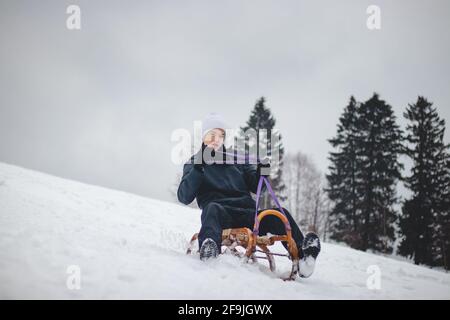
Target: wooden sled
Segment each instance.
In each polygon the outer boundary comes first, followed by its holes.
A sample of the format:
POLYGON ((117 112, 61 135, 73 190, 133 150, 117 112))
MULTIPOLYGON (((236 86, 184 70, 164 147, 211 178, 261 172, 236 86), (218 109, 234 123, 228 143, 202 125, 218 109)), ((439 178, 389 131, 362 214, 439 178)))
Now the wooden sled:
MULTIPOLYGON (((299 271, 299 249, 292 237, 291 229, 287 218, 277 210, 269 209, 261 212, 258 216, 255 225, 260 223, 263 218, 269 215, 273 215, 282 220, 285 226, 286 231, 286 235, 257 236, 249 228, 243 227, 245 228, 224 229, 222 233, 222 245, 229 249, 231 253, 244 258, 248 261, 251 260, 255 262, 259 259, 264 259, 268 260, 270 270, 274 272, 276 268, 275 264, 274 255, 288 257, 292 262, 292 267, 290 275, 282 280, 295 280, 296 276, 299 271), (278 241, 283 241, 287 242, 287 254, 271 253, 268 247, 273 245, 278 241), (237 249, 237 247, 241 247, 245 249, 245 253, 240 253, 237 249), (256 256, 257 251, 266 255, 264 256, 256 256)), ((198 238, 198 233, 195 233, 191 239, 187 250, 187 254, 191 254, 196 242, 198 238)))

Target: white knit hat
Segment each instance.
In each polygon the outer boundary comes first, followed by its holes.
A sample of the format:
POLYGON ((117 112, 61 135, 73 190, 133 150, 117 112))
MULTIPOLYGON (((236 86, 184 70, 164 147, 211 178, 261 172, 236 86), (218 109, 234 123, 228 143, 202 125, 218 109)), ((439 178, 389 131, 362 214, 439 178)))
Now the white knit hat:
POLYGON ((226 130, 226 129, 230 129, 226 123, 221 115, 217 113, 210 113, 203 119, 202 124, 202 140, 204 139, 207 133, 211 130, 216 128, 226 130))

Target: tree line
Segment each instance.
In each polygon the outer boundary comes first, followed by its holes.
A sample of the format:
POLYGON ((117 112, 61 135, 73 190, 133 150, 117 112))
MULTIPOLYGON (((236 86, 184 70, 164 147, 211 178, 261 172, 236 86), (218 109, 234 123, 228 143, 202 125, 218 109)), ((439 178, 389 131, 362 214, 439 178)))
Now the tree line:
MULTIPOLYGON (((439 117, 437 110, 425 97, 419 96, 416 102, 408 105, 403 114, 406 122, 405 130, 401 129, 391 106, 376 93, 365 102, 359 102, 351 96, 339 119, 335 136, 328 140, 332 148, 329 154, 330 165, 325 176, 311 158, 301 152, 285 155, 281 137, 279 143, 281 159, 272 172, 270 179, 275 191, 289 208, 297 222, 305 229, 316 232, 323 238, 343 242, 356 249, 391 254, 397 242, 398 254, 411 258, 415 263, 450 268, 450 145, 444 143, 445 121, 439 117), (398 182, 403 183, 410 196, 403 200, 397 193, 398 182), (405 174, 405 164, 411 165, 410 172, 405 174)), ((275 128, 276 120, 266 104, 265 97, 261 97, 256 103, 246 124, 241 128, 243 132, 249 128, 271 130, 275 128)), ((262 202, 265 207, 274 206, 267 194, 262 202)), ((259 146, 271 147, 262 137, 259 146)))
MULTIPOLYGON (((416 102, 408 105, 403 115, 406 121, 406 130, 400 129, 392 107, 375 93, 366 102, 359 102, 351 96, 338 121, 336 136, 328 140, 332 148, 329 154, 330 165, 326 174, 322 173, 311 158, 301 152, 285 154, 281 136, 276 147, 280 153, 280 161, 272 167, 270 179, 274 190, 302 228, 317 232, 324 240, 330 239, 345 243, 353 248, 391 254, 397 242, 398 254, 412 258, 415 263, 450 268, 450 193, 450 145, 444 143, 445 121, 439 117, 437 110, 425 97, 419 96, 416 102), (401 181, 411 195, 406 200, 397 195, 397 186, 401 181), (411 165, 410 173, 405 175, 405 164, 411 165)), ((276 125, 275 117, 266 105, 266 99, 262 96, 256 102, 246 123, 241 127, 242 134, 235 138, 245 140, 244 133, 249 127, 259 132, 260 128, 267 130, 267 137, 258 137, 260 141, 245 141, 245 148, 254 143, 268 151, 270 158, 271 142, 267 140, 276 125)), ((275 206, 266 192, 261 203, 261 208, 275 206)), ((245 153, 246 149, 237 151, 245 153)))
POLYGON ((332 239, 344 242, 356 249, 391 253, 394 247, 394 241, 399 240, 398 253, 413 259, 416 264, 424 264, 449 268, 450 235, 449 231, 450 146, 444 143, 445 121, 439 117, 436 109, 425 97, 419 96, 416 102, 408 105, 403 115, 406 121, 406 129, 401 131, 391 106, 384 101, 375 93, 370 99, 362 103, 351 97, 339 120, 336 136, 328 140, 333 148, 329 155, 330 164, 329 172, 326 176, 328 183, 326 190, 333 204, 330 214, 329 231, 332 239), (401 180, 411 195, 406 199, 400 199, 396 193, 396 185, 401 180), (411 165, 410 174, 402 175, 404 164, 399 160, 403 156, 411 165))

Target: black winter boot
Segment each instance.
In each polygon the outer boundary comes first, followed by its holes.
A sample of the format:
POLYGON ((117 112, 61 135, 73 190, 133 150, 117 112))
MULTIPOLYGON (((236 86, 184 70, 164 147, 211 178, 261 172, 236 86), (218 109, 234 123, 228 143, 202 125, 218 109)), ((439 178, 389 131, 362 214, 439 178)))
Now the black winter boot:
POLYGON ((313 232, 308 232, 304 238, 302 246, 303 257, 300 259, 299 266, 299 273, 300 277, 306 278, 312 275, 314 271, 316 259, 321 249, 319 237, 313 232))
POLYGON ((206 238, 202 243, 200 250, 200 258, 203 262, 211 258, 215 258, 219 255, 219 250, 217 245, 215 241, 210 238, 206 238))

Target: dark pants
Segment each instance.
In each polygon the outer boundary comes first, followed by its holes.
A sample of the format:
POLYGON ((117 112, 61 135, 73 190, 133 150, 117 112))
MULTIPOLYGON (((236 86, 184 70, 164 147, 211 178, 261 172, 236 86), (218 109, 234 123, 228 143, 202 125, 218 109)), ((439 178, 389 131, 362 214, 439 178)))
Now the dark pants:
MULTIPOLYGON (((200 247, 205 238, 210 238, 216 242, 219 248, 221 247, 223 229, 246 227, 253 231, 254 224, 255 210, 247 208, 238 208, 211 202, 203 208, 201 220, 202 225, 198 237, 200 247)), ((284 223, 276 216, 270 215, 261 220, 259 228, 259 235, 265 235, 269 233, 276 235, 286 235, 284 223)), ((286 215, 290 224, 293 238, 300 249, 303 241, 303 234, 289 212, 283 207, 284 212, 286 215)), ((281 243, 287 248, 287 242, 281 243)), ((272 209, 278 210, 276 207, 272 209)))

